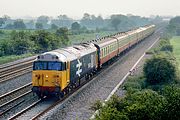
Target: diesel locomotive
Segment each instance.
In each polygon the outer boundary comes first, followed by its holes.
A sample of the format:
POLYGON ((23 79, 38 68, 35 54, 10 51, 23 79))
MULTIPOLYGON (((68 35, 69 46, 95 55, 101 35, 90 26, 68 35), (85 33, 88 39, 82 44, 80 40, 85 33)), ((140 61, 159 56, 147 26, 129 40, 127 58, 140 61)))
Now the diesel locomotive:
POLYGON ((134 45, 138 43, 150 35, 155 31, 155 25, 149 25, 133 30, 119 33, 89 42, 83 43, 69 47, 55 50, 48 52, 42 54, 37 57, 33 64, 32 79, 32 91, 38 95, 41 98, 45 96, 54 95, 59 98, 61 98, 67 93, 78 86, 82 83, 82 78, 85 78, 95 72, 99 69, 105 64, 109 61, 134 45))

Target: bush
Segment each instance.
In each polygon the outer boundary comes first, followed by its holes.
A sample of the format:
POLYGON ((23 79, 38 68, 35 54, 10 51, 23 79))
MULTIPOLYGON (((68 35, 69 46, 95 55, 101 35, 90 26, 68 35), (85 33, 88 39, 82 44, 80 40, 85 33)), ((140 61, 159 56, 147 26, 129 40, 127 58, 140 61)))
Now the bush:
POLYGON ((146 61, 146 62, 143 69, 145 77, 146 77, 146 83, 150 84, 151 85, 166 83, 168 83, 174 81, 176 77, 176 69, 174 65, 175 64, 173 64, 166 58, 158 56, 156 56, 152 58, 146 61))
POLYGON ((159 44, 160 44, 159 47, 160 47, 160 51, 168 51, 173 52, 173 46, 171 45, 169 40, 162 39, 159 44))
POLYGON ((99 120, 129 120, 127 116, 126 115, 121 113, 118 111, 117 110, 117 109, 109 107, 107 107, 103 108, 100 112, 100 115, 96 115, 96 118, 94 119, 99 120))
POLYGON ((103 105, 103 103, 99 100, 97 100, 91 107, 90 109, 95 111, 101 109, 103 105))
POLYGON ((128 105, 125 108, 125 110, 129 119, 132 120, 146 120, 151 119, 155 120, 161 119, 162 114, 161 112, 164 107, 164 106, 166 102, 165 98, 157 93, 151 90, 142 90, 144 91, 137 92, 131 95, 126 97, 126 101, 128 101, 128 105))
POLYGON ((180 86, 170 85, 172 86, 168 86, 164 87, 163 92, 162 90, 162 95, 166 98, 167 102, 166 106, 163 110, 163 118, 165 119, 172 120, 176 120, 180 119, 180 86))
POLYGON ((146 86, 145 81, 144 83, 145 79, 144 76, 140 76, 136 77, 128 77, 128 80, 125 82, 123 86, 126 91, 127 89, 127 93, 131 94, 137 91, 144 89, 146 86))
POLYGON ((167 102, 165 98, 157 93, 151 90, 143 90, 127 96, 123 98, 120 98, 116 96, 112 97, 107 103, 100 111, 100 114, 96 116, 96 119, 99 120, 147 120, 153 120, 157 119, 157 120, 162 118, 162 111, 167 102))

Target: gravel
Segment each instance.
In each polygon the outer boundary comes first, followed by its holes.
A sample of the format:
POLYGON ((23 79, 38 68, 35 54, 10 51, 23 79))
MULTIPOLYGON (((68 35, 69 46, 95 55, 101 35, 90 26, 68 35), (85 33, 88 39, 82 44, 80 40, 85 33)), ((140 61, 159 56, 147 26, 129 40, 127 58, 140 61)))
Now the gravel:
MULTIPOLYGON (((55 107, 55 109, 49 112, 40 118, 40 119, 57 120, 73 120, 77 119, 80 120, 84 120, 89 119, 94 112, 89 109, 96 100, 105 100, 113 89, 119 82, 130 69, 149 46, 154 42, 156 37, 158 36, 154 35, 142 42, 133 49, 126 54, 119 60, 117 62, 110 66, 108 68, 95 78, 93 80, 87 87, 82 90, 63 105, 63 107, 60 105, 55 107)), ((120 91, 119 94, 124 94, 124 91, 120 91)))

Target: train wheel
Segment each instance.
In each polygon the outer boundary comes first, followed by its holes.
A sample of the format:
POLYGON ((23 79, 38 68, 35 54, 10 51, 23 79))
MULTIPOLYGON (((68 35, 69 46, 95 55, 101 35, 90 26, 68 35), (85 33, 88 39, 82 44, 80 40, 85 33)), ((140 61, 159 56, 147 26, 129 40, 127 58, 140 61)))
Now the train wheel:
POLYGON ((85 76, 85 80, 89 80, 89 77, 87 73, 85 76))
POLYGON ((58 93, 56 96, 58 100, 59 98, 59 100, 63 98, 64 96, 64 92, 60 92, 62 93, 58 93))

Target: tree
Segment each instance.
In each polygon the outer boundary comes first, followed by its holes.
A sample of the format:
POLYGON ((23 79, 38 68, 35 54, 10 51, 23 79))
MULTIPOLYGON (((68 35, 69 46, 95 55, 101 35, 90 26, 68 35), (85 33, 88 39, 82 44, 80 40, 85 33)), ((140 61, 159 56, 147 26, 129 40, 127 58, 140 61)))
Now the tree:
POLYGON ((57 25, 61 27, 70 27, 73 21, 73 20, 66 15, 59 15, 58 17, 58 21, 57 25))
POLYGON ((0 28, 4 23, 5 25, 5 20, 2 18, 0 18, 0 28))
POLYGON ((100 114, 96 115, 96 119, 99 120, 125 120, 160 120, 162 119, 163 111, 164 107, 165 107, 167 102, 165 98, 161 94, 160 96, 157 92, 150 90, 143 90, 134 93, 130 95, 125 96, 124 98, 116 97, 116 96, 111 98, 100 110, 100 114))
POLYGON ((0 18, 0 26, 1 28, 4 23, 5 25, 5 23, 9 18, 10 20, 10 17, 6 15, 4 15, 4 16, 0 18))
POLYGON ((42 15, 43 16, 39 16, 37 19, 37 23, 41 23, 45 29, 46 28, 48 27, 48 24, 47 24, 50 18, 48 16, 42 15))
POLYGON ((73 24, 72 22, 71 29, 73 33, 79 33, 80 31, 81 26, 80 25, 78 22, 74 22, 73 24))
POLYGON ((74 22, 73 24, 72 22, 71 29, 74 30, 80 30, 80 26, 81 27, 79 23, 78 22, 74 22))
POLYGON ((34 29, 35 28, 35 24, 33 20, 30 20, 30 21, 26 23, 26 27, 29 29, 34 29))
POLYGON ((56 30, 58 29, 58 26, 55 24, 51 24, 51 29, 56 30))
POLYGON ((32 51, 33 42, 31 41, 30 41, 29 37, 29 33, 22 31, 19 32, 13 31, 11 33, 12 44, 13 46, 14 54, 20 55, 21 54, 27 53, 32 51))
POLYGON ((92 26, 92 24, 91 15, 87 13, 84 13, 84 15, 80 22, 80 24, 83 26, 87 26, 85 27, 91 28, 92 26))
POLYGON ((14 25, 12 24, 7 24, 5 27, 5 29, 14 29, 14 25))
POLYGON ((124 110, 123 108, 122 111, 125 110, 127 115, 130 120, 146 120, 144 119, 151 120, 160 120, 162 116, 162 111, 167 102, 165 98, 157 93, 157 92, 150 90, 144 90, 135 93, 129 96, 126 96, 126 97, 121 106, 123 106, 124 110))
POLYGON ((145 77, 146 77, 146 82, 149 84, 153 85, 161 83, 165 83, 172 82, 176 77, 176 69, 174 65, 174 64, 171 63, 167 58, 159 56, 156 56, 152 58, 146 61, 146 62, 143 69, 145 77))
POLYGON ((111 22, 112 28, 113 26, 115 30, 118 31, 118 26, 121 22, 122 21, 118 18, 117 17, 113 18, 110 19, 112 19, 111 22))
POLYGON ((36 22, 38 23, 35 24, 35 28, 38 29, 43 29, 43 24, 41 23, 36 22))
POLYGON ((8 40, 3 40, 5 41, 1 41, 0 44, 0 56, 10 55, 14 54, 12 53, 14 52, 12 42, 14 41, 8 40))
POLYGON ((169 23, 168 28, 169 33, 171 33, 173 35, 180 35, 180 31, 179 33, 180 29, 179 31, 180 27, 180 16, 178 16, 176 17, 171 19, 169 23))
POLYGON ((33 42, 34 40, 35 46, 34 45, 35 49, 35 53, 40 53, 45 52, 47 51, 56 49, 61 46, 61 39, 59 38, 55 35, 51 33, 44 30, 38 30, 40 31, 36 31, 35 34, 31 35, 30 38, 33 42))
POLYGON ((162 94, 166 99, 167 100, 166 107, 164 107, 163 112, 163 119, 172 120, 178 120, 180 117, 180 113, 179 115, 180 111, 180 90, 179 86, 171 85, 170 86, 166 86, 162 91, 162 94))
POLYGON ((63 45, 67 45, 69 43, 68 30, 67 28, 63 27, 56 30, 56 35, 61 38, 61 40, 63 44, 63 45))
POLYGON ((100 115, 97 115, 95 119, 96 120, 129 120, 127 116, 124 114, 120 112, 115 108, 107 107, 103 108, 102 107, 100 115))
POLYGON ((13 23, 14 29, 26 29, 26 25, 24 24, 23 20, 19 19, 17 20, 13 23))

